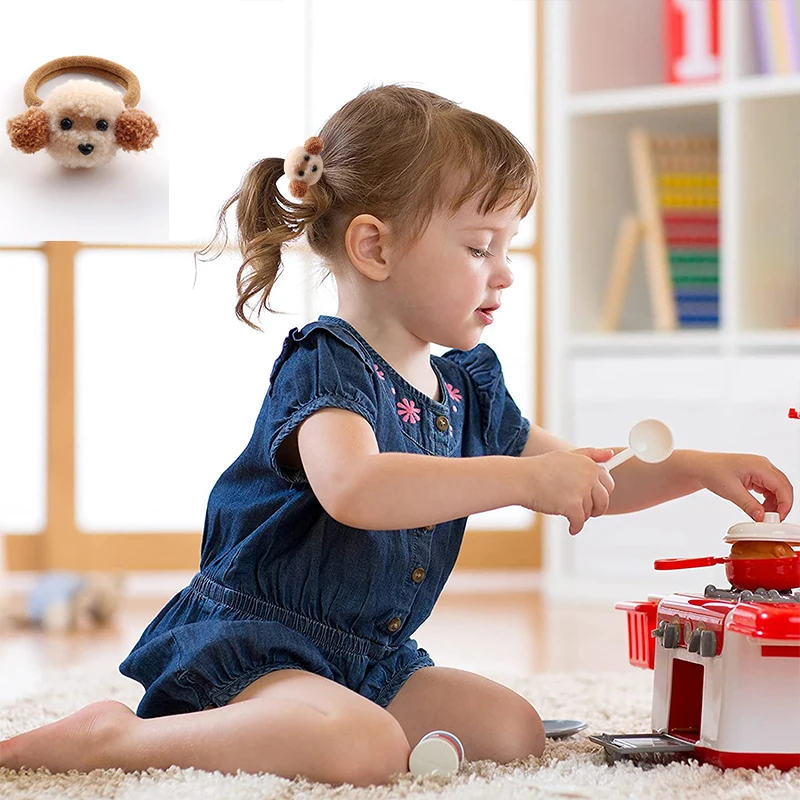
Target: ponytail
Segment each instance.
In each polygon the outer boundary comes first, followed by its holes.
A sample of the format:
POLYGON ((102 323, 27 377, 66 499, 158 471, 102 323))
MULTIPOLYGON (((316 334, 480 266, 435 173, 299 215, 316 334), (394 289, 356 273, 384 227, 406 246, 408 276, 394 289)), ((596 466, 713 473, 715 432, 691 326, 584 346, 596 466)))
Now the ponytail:
POLYGON ((303 234, 308 224, 318 218, 330 204, 329 192, 315 192, 316 186, 310 187, 306 197, 302 203, 291 202, 278 191, 277 182, 284 173, 284 159, 266 158, 252 165, 243 178, 240 187, 224 204, 219 212, 215 234, 211 242, 194 255, 207 255, 222 235, 221 250, 207 261, 218 257, 229 241, 225 217, 229 208, 237 202, 238 245, 243 261, 237 273, 237 293, 236 316, 252 328, 262 330, 245 316, 245 306, 252 297, 261 295, 257 308, 257 318, 263 308, 277 314, 268 304, 270 292, 282 270, 282 246, 303 234))

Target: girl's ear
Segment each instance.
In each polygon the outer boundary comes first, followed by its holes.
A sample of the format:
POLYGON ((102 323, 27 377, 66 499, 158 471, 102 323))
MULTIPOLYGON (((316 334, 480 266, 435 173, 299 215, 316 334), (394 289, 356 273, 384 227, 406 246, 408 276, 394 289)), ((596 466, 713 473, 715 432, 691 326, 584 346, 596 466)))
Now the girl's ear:
POLYGON ((389 231, 388 227, 380 220, 373 215, 361 214, 352 219, 345 232, 345 249, 352 264, 365 276, 376 281, 382 281, 389 277, 391 266, 386 257, 386 247, 389 231))
POLYGON ((117 118, 115 132, 115 139, 118 145, 125 151, 140 151, 150 148, 154 139, 159 135, 157 126, 149 116, 139 109, 133 108, 124 110, 117 118))
POLYGON ((33 153, 47 146, 49 142, 49 129, 47 113, 38 107, 32 107, 23 113, 7 120, 6 128, 13 147, 27 153, 33 153))

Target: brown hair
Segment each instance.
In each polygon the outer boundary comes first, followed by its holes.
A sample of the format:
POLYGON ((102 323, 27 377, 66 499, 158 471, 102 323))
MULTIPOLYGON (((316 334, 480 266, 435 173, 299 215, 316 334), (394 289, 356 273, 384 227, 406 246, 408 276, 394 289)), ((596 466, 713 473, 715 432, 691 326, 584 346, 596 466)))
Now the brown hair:
POLYGON ((531 210, 538 188, 537 168, 529 152, 515 136, 499 123, 426 90, 391 84, 366 89, 332 115, 318 134, 323 141, 323 174, 300 203, 291 202, 277 190, 277 180, 284 174, 282 158, 265 158, 250 167, 237 191, 226 201, 219 213, 215 237, 199 254, 207 254, 222 233, 227 244, 226 212, 236 201, 239 247, 243 260, 237 274, 237 317, 255 329, 259 329, 244 316, 245 303, 260 293, 259 307, 274 312, 268 305, 269 294, 282 269, 281 246, 305 233, 311 249, 331 265, 344 256, 344 233, 353 217, 363 213, 373 214, 399 232, 397 248, 405 252, 420 238, 436 208, 447 208, 455 214, 464 203, 477 196, 480 214, 519 203, 521 218, 531 210))

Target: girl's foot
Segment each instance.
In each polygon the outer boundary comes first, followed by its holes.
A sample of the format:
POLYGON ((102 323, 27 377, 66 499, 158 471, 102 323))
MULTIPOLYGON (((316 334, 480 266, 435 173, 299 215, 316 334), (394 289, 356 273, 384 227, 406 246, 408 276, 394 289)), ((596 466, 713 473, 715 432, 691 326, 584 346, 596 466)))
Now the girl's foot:
POLYGON ((99 768, 112 768, 116 766, 109 757, 111 752, 110 746, 118 735, 138 719, 133 711, 123 703, 112 700, 104 700, 93 703, 62 719, 0 742, 0 766, 13 770, 28 767, 34 769, 44 766, 53 773, 64 772, 74 769, 84 773, 99 768))

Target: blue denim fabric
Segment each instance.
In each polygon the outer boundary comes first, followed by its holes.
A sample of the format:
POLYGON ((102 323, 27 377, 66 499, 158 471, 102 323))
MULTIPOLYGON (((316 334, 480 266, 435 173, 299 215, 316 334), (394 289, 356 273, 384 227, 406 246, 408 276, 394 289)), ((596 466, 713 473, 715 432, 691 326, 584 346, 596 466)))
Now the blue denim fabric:
POLYGON ((430 612, 456 562, 467 517, 427 527, 377 531, 352 528, 335 521, 320 505, 302 469, 285 470, 275 462, 278 445, 308 416, 324 407, 344 408, 362 415, 372 426, 381 452, 402 452, 447 457, 521 454, 531 428, 506 389, 500 364, 493 349, 482 343, 469 351, 452 350, 431 359, 443 402, 436 402, 406 381, 343 319, 322 314, 317 321, 289 332, 271 373, 270 384, 247 447, 219 479, 210 493, 204 528, 199 573, 158 613, 120 667, 121 673, 140 682, 147 689, 136 713, 144 718, 222 706, 255 679, 277 669, 296 668, 323 675, 386 707, 416 668, 434 665, 430 655, 410 638, 430 612))

